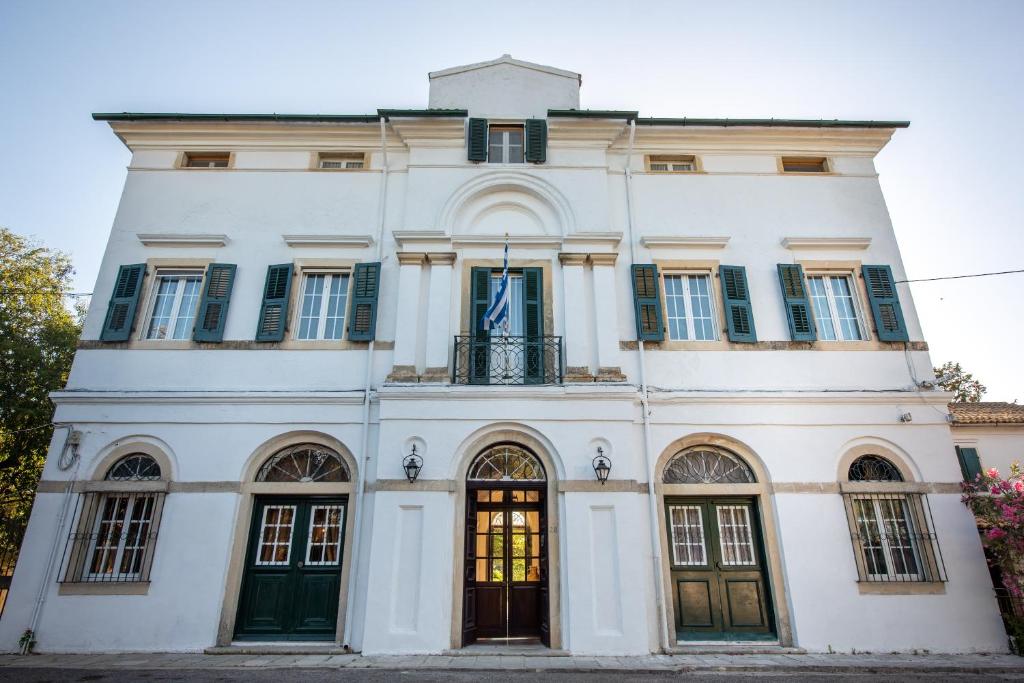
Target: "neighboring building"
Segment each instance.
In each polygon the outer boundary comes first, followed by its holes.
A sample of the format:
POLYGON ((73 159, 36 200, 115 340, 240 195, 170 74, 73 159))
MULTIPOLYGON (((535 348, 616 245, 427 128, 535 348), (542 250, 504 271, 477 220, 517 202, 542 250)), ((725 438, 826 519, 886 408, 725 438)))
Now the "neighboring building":
POLYGON ((580 75, 507 58, 431 73, 430 109, 348 116, 100 114, 133 153, 126 182, 67 389, 55 394, 57 429, 0 629, 1 649, 12 650, 27 627, 45 651, 196 650, 235 642, 318 641, 368 653, 441 652, 488 639, 523 638, 575 653, 632 654, 735 641, 840 651, 1002 651, 1006 645, 973 518, 961 503, 946 406, 950 394, 929 389, 934 378, 873 161, 902 122, 638 118, 636 112, 579 110, 580 75), (512 324, 508 337, 479 328, 500 276, 508 234, 512 324))
POLYGON ((1009 473, 1011 463, 1024 463, 1024 406, 1003 402, 977 402, 973 403, 950 403, 951 425, 954 443, 965 479, 973 480, 979 472, 995 467, 1003 477, 1009 473))

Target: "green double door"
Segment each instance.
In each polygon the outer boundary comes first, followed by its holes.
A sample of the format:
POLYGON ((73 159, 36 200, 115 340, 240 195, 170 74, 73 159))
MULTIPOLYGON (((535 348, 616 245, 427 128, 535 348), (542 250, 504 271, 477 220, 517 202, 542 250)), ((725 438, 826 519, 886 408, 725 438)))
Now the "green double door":
POLYGON ((666 498, 665 509, 677 636, 678 640, 757 640, 774 638, 766 569, 756 505, 750 498, 666 498))
POLYGON ((335 640, 342 567, 347 497, 256 497, 234 637, 244 640, 281 640, 314 641, 335 640))

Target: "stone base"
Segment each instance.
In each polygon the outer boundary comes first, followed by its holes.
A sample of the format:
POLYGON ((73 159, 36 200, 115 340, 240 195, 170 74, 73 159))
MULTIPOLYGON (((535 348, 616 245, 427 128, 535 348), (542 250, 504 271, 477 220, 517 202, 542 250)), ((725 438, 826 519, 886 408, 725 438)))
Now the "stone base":
POLYGON ((446 383, 450 381, 450 376, 448 367, 429 367, 425 369, 425 373, 418 378, 421 383, 446 383))
POLYGON ((415 366, 409 365, 395 365, 390 373, 387 377, 385 382, 392 383, 415 383, 419 382, 419 378, 416 372, 415 366))
POLYGON ((595 382, 625 382, 627 378, 622 372, 620 367, 600 367, 595 378, 595 382))
POLYGON ((570 366, 566 368, 563 379, 564 382, 569 382, 573 383, 582 382, 593 382, 595 378, 591 374, 588 367, 584 366, 570 366))

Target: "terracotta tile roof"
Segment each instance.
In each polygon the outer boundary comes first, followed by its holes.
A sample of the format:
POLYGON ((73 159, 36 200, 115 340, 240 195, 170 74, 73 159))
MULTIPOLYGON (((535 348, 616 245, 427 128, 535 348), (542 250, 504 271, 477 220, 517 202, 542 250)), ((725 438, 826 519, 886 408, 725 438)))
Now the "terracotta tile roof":
POLYGON ((953 424, 1024 424, 1024 405, 1004 402, 978 402, 974 403, 950 403, 949 408, 953 418, 953 424))

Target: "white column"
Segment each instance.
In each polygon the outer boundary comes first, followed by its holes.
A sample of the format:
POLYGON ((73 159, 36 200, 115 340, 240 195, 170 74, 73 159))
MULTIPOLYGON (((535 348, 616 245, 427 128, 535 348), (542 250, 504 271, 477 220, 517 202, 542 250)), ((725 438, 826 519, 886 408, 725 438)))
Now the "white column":
POLYGON ((426 345, 425 370, 421 380, 429 382, 445 382, 449 377, 449 348, 453 342, 450 329, 451 311, 451 293, 453 266, 456 256, 453 252, 426 254, 430 264, 429 285, 426 328, 426 345))
POLYGON ((387 381, 402 382, 414 382, 419 380, 415 369, 421 272, 425 259, 425 253, 400 253, 396 254, 400 265, 399 272, 398 293, 393 360, 393 369, 387 381))
POLYGON ((593 266, 594 295, 595 305, 595 318, 597 333, 598 368, 597 381, 624 381, 619 358, 619 333, 617 307, 617 294, 615 284, 615 264, 617 253, 609 254, 590 254, 589 259, 593 266))
POLYGON ((564 337, 566 365, 564 376, 566 381, 594 381, 589 366, 589 344, 585 313, 584 266, 587 256, 581 253, 559 253, 559 260, 561 264, 564 293, 562 303, 564 314, 564 337))

